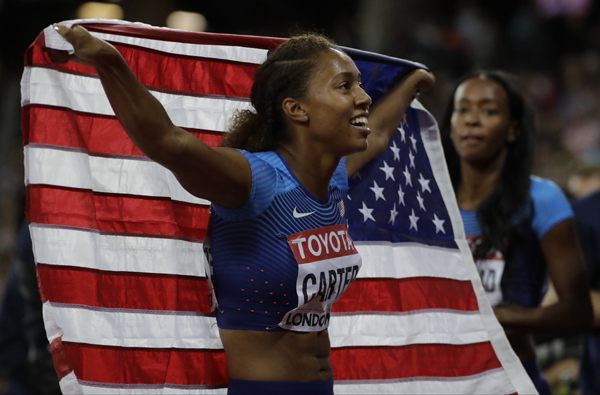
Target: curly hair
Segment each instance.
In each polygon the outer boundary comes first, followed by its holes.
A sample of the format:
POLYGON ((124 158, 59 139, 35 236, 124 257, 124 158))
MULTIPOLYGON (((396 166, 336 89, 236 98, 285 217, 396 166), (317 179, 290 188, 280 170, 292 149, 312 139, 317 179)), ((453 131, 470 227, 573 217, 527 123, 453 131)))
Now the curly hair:
POLYGON ((531 181, 530 176, 533 167, 534 151, 534 117, 523 96, 516 87, 516 78, 510 74, 500 71, 479 70, 470 72, 461 78, 454 89, 446 108, 441 124, 442 144, 451 179, 455 190, 461 182, 460 160, 451 139, 451 120, 454 109, 454 97, 457 89, 465 81, 472 78, 483 78, 491 80, 499 84, 507 94, 511 120, 517 122, 519 132, 515 141, 508 144, 507 154, 499 180, 493 192, 478 207, 476 215, 481 231, 481 243, 476 246, 474 253, 476 259, 488 257, 495 251, 501 251, 508 265, 513 259, 519 242, 518 227, 531 221, 533 214, 533 205, 531 201, 530 190, 531 181))
POLYGON ((293 37, 276 48, 258 68, 255 75, 250 97, 253 110, 243 110, 234 115, 229 131, 222 141, 221 146, 244 149, 250 152, 268 151, 277 149, 280 143, 288 140, 284 113, 282 107, 283 100, 289 97, 299 99, 307 95, 309 82, 318 65, 317 59, 320 54, 330 49, 340 50, 334 42, 324 36, 313 33, 308 33, 293 37))

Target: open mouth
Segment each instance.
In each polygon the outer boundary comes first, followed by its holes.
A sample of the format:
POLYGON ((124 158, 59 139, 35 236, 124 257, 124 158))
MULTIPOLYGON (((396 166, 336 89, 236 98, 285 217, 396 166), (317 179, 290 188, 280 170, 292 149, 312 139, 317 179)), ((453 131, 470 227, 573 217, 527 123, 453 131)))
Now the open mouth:
POLYGON ((364 127, 368 124, 368 120, 367 117, 357 117, 353 119, 350 122, 353 126, 364 127))

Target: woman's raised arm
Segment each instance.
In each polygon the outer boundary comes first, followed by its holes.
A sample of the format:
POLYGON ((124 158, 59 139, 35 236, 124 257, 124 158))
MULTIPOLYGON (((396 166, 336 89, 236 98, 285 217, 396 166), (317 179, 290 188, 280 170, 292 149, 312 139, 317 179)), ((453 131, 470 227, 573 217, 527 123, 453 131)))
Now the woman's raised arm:
POLYGON ((368 123, 371 133, 367 138, 368 146, 366 150, 362 152, 350 155, 346 157, 347 172, 349 178, 356 174, 362 167, 375 157, 382 154, 388 146, 389 140, 393 135, 397 129, 408 106, 413 99, 418 91, 431 89, 435 82, 435 78, 432 73, 422 69, 417 69, 406 77, 381 99, 373 109, 368 118, 368 123))
POLYGON ((48 54, 53 62, 61 64, 71 61, 95 68, 114 112, 127 133, 135 144, 145 155, 172 171, 184 188, 192 194, 227 208, 236 208, 242 206, 250 196, 251 184, 251 172, 249 164, 242 153, 230 148, 211 148, 200 140, 184 130, 174 125, 162 105, 141 83, 133 73, 121 55, 112 45, 92 35, 83 27, 77 25, 71 29, 58 23, 54 27, 74 48, 74 53, 70 55, 65 52, 47 49, 48 54))

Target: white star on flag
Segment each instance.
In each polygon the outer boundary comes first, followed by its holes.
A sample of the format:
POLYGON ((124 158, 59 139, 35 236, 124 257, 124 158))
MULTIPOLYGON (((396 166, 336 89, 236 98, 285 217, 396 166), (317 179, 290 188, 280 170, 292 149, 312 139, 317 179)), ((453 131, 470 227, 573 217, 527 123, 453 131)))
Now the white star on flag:
POLYGON ((422 189, 423 192, 427 191, 431 193, 431 191, 429 185, 430 180, 424 178, 421 172, 418 180, 421 185, 422 189))
POLYGON ((379 187, 375 180, 374 182, 374 186, 370 188, 373 192, 374 192, 376 201, 380 198, 385 201, 386 200, 383 194, 384 189, 383 187, 379 187))
POLYGON ((412 151, 409 151, 410 167, 415 168, 416 168, 415 165, 414 161, 415 157, 412 153, 412 151))
POLYGON ((424 205, 424 200, 421 196, 419 192, 417 190, 417 195, 416 197, 418 201, 420 208, 424 211, 426 211, 426 209, 424 205))
POLYGON ((403 115, 402 124, 406 124, 404 125, 408 126, 407 117, 406 113, 403 115))
POLYGON ((412 183, 410 175, 410 173, 407 166, 405 166, 405 169, 403 173, 406 179, 406 184, 404 185, 410 185, 412 188, 412 183))
POLYGON ((399 187, 398 193, 399 197, 399 203, 405 206, 404 197, 405 193, 402 190, 401 185, 398 185, 399 187))
POLYGON ((361 209, 358 209, 358 210, 362 215, 363 213, 364 221, 365 222, 370 219, 371 220, 375 221, 374 217, 372 215, 373 209, 368 208, 364 202, 363 200, 363 205, 361 209))
POLYGON ((410 216, 409 215, 410 224, 410 228, 408 229, 413 229, 413 228, 418 231, 417 222, 419 219, 420 218, 416 216, 414 212, 414 209, 412 209, 412 212, 410 216))
POLYGON ((409 137, 409 138, 411 141, 413 148, 413 149, 416 153, 417 149, 416 145, 417 141, 413 136, 412 133, 409 137))
POLYGON ((390 212, 390 218, 389 223, 390 223, 394 226, 395 218, 398 214, 398 212, 396 210, 396 205, 394 202, 394 205, 391 211, 390 212))
POLYGON ((434 218, 432 221, 434 224, 436 228, 436 234, 440 231, 445 234, 445 230, 443 226, 445 220, 440 220, 434 212, 434 218))
POLYGON ((406 142, 405 131, 402 127, 401 125, 398 129, 398 130, 401 134, 401 142, 405 143, 406 142))
POLYGON ((396 146, 395 141, 392 141, 392 145, 390 148, 393 152, 394 156, 394 160, 396 161, 400 161, 400 154, 399 156, 400 149, 396 146))
POLYGON ((384 166, 379 168, 381 170, 385 173, 385 178, 386 182, 390 177, 393 181, 395 181, 394 174, 393 176, 394 167, 389 167, 388 164, 384 161, 383 160, 384 166))

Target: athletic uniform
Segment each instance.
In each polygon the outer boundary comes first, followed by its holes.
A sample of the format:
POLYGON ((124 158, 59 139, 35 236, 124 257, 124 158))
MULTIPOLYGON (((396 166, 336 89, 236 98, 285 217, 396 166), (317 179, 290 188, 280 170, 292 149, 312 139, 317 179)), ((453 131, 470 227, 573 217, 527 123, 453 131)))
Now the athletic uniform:
MULTIPOLYGON (((477 268, 481 277, 482 283, 492 306, 500 304, 516 304, 528 307, 536 307, 540 305, 547 288, 547 269, 539 241, 547 232, 560 222, 573 217, 573 213, 570 204, 558 186, 550 181, 532 175, 530 193, 533 204, 533 216, 530 226, 522 226, 518 229, 520 241, 517 259, 509 268, 505 268, 505 263, 501 253, 497 252, 492 258, 476 261, 477 268)), ((476 217, 476 212, 460 210, 467 238, 472 249, 477 243, 481 233, 476 217)), ((548 386, 540 371, 539 367, 535 361, 524 361, 524 365, 540 394, 550 393, 548 386)))
MULTIPOLYGON (((585 257, 588 281, 592 290, 600 291, 600 191, 592 194, 573 203, 573 206, 580 244, 585 257)), ((600 329, 597 328, 582 336, 583 350, 580 361, 579 385, 582 395, 600 394, 600 358, 600 329)))
MULTIPOLYGON (((328 327, 332 305, 337 301, 355 278, 361 265, 361 260, 348 233, 343 200, 348 188, 345 160, 341 160, 329 184, 327 200, 317 199, 301 185, 280 154, 276 152, 249 153, 242 151, 250 163, 252 171, 252 187, 249 202, 237 209, 227 209, 213 204, 209 235, 205 243, 205 250, 212 273, 211 279, 214 286, 213 301, 216 308, 217 323, 220 328, 265 331, 291 330, 305 332, 322 331, 328 327)), ((276 385, 275 392, 279 392, 298 389, 289 383, 260 383, 259 392, 266 393, 268 384, 276 385)), ((310 385, 327 385, 327 393, 332 393, 333 381, 310 385)), ((240 380, 233 380, 229 393, 235 392, 240 380)), ((305 389, 319 394, 325 389, 305 389)))

